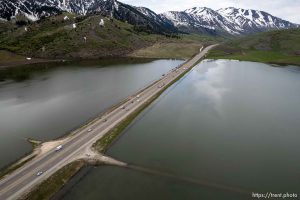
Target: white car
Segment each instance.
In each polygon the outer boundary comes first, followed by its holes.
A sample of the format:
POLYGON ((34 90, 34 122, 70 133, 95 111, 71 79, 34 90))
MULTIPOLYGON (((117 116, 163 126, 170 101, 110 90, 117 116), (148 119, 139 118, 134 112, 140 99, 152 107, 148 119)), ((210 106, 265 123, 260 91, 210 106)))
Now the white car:
POLYGON ((139 96, 141 95, 137 95, 137 98, 141 97, 139 96))
POLYGON ((44 173, 41 171, 40 171, 35 175, 40 176, 44 173))
POLYGON ((89 131, 87 132, 90 132, 94 129, 91 128, 87 130, 89 131))
POLYGON ((60 151, 63 147, 64 146, 60 145, 56 147, 55 150, 56 151, 60 151))

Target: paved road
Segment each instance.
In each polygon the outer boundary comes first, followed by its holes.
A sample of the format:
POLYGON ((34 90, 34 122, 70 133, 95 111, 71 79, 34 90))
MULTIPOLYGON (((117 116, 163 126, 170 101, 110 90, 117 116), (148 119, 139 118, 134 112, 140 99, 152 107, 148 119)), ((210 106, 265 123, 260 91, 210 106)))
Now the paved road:
POLYGON ((16 199, 18 198, 38 184, 49 177, 63 166, 79 157, 86 149, 91 147, 94 142, 99 139, 120 122, 123 120, 159 92, 171 82, 187 70, 193 67, 209 50, 216 45, 214 45, 207 47, 190 60, 176 69, 171 70, 171 71, 163 76, 157 81, 145 89, 131 97, 130 97, 123 103, 109 112, 104 114, 103 116, 89 125, 78 130, 75 136, 72 137, 63 144, 63 149, 56 152, 54 149, 45 154, 34 159, 0 181, 0 199, 16 199), (45 172, 40 176, 35 175, 40 171, 45 172), (93 131, 88 131, 90 129, 93 131))

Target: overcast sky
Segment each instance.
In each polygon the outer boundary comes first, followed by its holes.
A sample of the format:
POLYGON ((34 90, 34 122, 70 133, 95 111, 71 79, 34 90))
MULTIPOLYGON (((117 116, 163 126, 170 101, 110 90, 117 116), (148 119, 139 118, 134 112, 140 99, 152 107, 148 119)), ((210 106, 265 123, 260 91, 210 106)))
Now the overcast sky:
POLYGON ((300 24, 300 0, 120 0, 120 1, 131 5, 147 7, 156 12, 159 13, 172 10, 175 11, 179 11, 183 10, 197 6, 202 7, 208 7, 216 10, 220 8, 233 6, 232 7, 253 9, 265 11, 273 15, 290 21, 296 23, 300 24))

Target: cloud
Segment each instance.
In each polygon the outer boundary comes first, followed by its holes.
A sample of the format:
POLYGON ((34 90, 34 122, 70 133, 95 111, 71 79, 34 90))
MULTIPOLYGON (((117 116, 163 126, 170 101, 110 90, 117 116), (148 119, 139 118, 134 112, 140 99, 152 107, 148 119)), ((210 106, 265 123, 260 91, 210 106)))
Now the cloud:
POLYGON ((119 0, 122 2, 132 5, 139 6, 143 6, 149 8, 158 13, 161 13, 167 11, 181 11, 193 7, 197 6, 202 7, 208 7, 216 10, 217 9, 227 7, 231 7, 229 6, 240 8, 261 10, 265 11, 273 15, 292 22, 300 24, 300 0, 250 0, 252 1, 246 0, 183 0, 142 0, 144 1, 138 0, 119 0))

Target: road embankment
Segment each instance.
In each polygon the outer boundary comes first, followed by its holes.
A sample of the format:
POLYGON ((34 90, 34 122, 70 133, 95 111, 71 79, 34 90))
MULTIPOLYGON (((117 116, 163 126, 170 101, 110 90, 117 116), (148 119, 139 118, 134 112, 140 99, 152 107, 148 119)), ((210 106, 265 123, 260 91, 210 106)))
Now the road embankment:
MULTIPOLYGON (((106 113, 90 124, 80 128, 75 135, 73 133, 63 144, 64 148, 61 152, 56 152, 52 149, 44 155, 37 158, 12 174, 4 180, 1 180, 1 185, 0 189, 2 197, 9 197, 9 199, 14 199, 18 196, 23 195, 29 191, 43 191, 42 193, 46 193, 52 195, 66 183, 63 181, 57 181, 58 184, 53 185, 49 184, 47 192, 40 188, 58 173, 58 179, 63 180, 68 180, 82 167, 75 167, 74 173, 60 173, 68 164, 84 159, 85 155, 87 158, 91 158, 90 148, 98 146, 97 149, 104 152, 128 125, 150 104, 166 90, 167 88, 180 79, 194 67, 201 59, 205 58, 206 53, 215 46, 213 45, 206 48, 194 57, 183 64, 179 67, 171 71, 139 93, 118 107, 106 113), (41 176, 33 176, 38 169, 46 173, 41 176), (96 140, 99 145, 94 145, 96 140)), ((100 156, 99 159, 106 163, 111 164, 107 157, 100 156)), ((113 161, 113 163, 120 164, 120 162, 113 161)), ((29 195, 34 193, 29 193, 28 198, 32 199, 29 195)), ((51 181, 56 182, 55 179, 51 181)))

